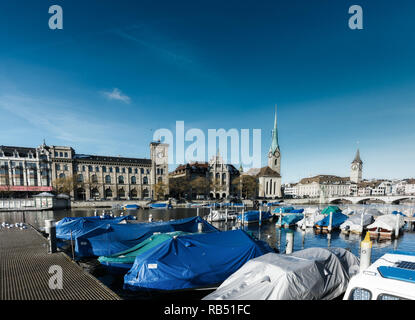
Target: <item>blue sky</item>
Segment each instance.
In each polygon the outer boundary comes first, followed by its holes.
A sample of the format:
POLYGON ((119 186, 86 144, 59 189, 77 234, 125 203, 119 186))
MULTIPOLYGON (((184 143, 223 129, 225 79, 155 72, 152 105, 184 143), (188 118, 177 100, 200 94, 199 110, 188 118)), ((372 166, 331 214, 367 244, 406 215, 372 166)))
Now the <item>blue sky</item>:
POLYGON ((415 150, 415 64, 413 56, 415 49, 415 3, 411 1, 345 1, 341 0, 283 1, 61 1, 2 1, 0 5, 0 145, 37 146, 45 139, 48 144, 72 146, 79 153, 149 157, 149 144, 156 129, 163 128, 174 129, 176 121, 184 120, 186 129, 199 128, 207 134, 207 129, 262 128, 262 163, 266 164, 266 155, 271 139, 274 105, 278 103, 279 141, 282 153, 282 182, 294 182, 303 177, 319 174, 349 175, 349 168, 356 151, 358 141, 364 165, 363 178, 402 178, 414 176, 415 150), (348 7, 354 4, 363 6, 364 30, 349 30, 348 25, 348 7), (48 8, 55 3, 63 7, 63 30, 50 30, 48 8))

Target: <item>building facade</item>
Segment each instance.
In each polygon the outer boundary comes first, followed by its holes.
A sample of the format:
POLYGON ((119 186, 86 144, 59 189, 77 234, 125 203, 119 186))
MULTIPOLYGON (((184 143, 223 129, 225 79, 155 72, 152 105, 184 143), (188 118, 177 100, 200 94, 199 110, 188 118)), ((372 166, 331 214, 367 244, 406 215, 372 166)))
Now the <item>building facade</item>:
POLYGON ((104 199, 108 200, 119 199, 131 199, 154 198, 156 190, 156 184, 164 184, 165 194, 168 194, 168 145, 153 141, 150 145, 150 159, 131 158, 77 154, 73 148, 66 146, 48 146, 44 143, 36 148, 8 147, 4 146, 0 147, 0 191, 15 192, 14 196, 24 193, 28 195, 42 191, 52 191, 55 181, 73 177, 73 186, 70 195, 74 200, 104 199))

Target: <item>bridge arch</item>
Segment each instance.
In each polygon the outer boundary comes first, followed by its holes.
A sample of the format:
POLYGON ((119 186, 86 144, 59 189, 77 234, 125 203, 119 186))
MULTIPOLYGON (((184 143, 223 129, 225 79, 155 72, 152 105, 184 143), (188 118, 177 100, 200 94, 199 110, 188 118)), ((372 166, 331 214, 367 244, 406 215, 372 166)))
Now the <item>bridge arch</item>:
POLYGON ((336 198, 331 200, 330 200, 329 204, 351 204, 354 203, 350 200, 343 198, 336 198))

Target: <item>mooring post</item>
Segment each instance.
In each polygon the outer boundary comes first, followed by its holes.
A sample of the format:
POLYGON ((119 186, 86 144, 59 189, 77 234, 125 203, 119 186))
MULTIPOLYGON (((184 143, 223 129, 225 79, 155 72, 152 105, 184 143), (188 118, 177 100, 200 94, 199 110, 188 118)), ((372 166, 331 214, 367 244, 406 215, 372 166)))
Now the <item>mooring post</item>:
POLYGON ((149 222, 152 222, 153 220, 151 212, 149 215, 149 222))
POLYGON ((48 235, 49 246, 48 253, 54 253, 57 251, 56 238, 56 220, 54 219, 48 219, 50 220, 45 220, 45 231, 48 235))
POLYGON ((396 218, 395 234, 395 238, 398 238, 399 236, 400 222, 399 224, 400 220, 400 215, 398 214, 397 213, 396 218))
POLYGON ((70 231, 71 243, 71 249, 72 255, 72 259, 73 261, 75 257, 74 256, 74 247, 73 243, 72 230, 70 231))
POLYGON ((332 230, 332 226, 333 212, 330 212, 329 219, 328 232, 330 233, 332 230))
POLYGON ((212 223, 213 218, 212 215, 212 207, 210 207, 209 218, 210 216, 210 222, 212 223))
POLYGON ((371 254, 372 242, 370 239, 370 234, 368 231, 363 241, 361 242, 360 251, 360 271, 362 271, 369 267, 371 263, 371 254))
POLYGON ((225 222, 227 225, 228 221, 228 208, 226 208, 225 211, 225 222))
POLYGON ((363 223, 364 217, 364 211, 361 216, 360 225, 360 230, 362 234, 363 232, 363 225, 364 221, 363 223))
POLYGON ((245 215, 245 211, 243 208, 242 210, 242 228, 243 228, 245 220, 244 213, 245 215))
POLYGON ((94 214, 94 216, 97 216, 97 209, 95 209, 94 214))
POLYGON ((200 222, 198 224, 198 232, 201 233, 203 232, 203 224, 204 223, 200 222))
POLYGON ((328 247, 332 246, 331 245, 331 233, 328 233, 327 235, 328 243, 328 247))
POLYGON ((259 226, 261 226, 262 222, 262 210, 260 207, 259 214, 259 226))
POLYGON ((197 207, 197 216, 199 216, 199 209, 201 208, 197 207))
POLYGON ((293 252, 294 236, 293 232, 286 232, 286 254, 291 254, 293 252))

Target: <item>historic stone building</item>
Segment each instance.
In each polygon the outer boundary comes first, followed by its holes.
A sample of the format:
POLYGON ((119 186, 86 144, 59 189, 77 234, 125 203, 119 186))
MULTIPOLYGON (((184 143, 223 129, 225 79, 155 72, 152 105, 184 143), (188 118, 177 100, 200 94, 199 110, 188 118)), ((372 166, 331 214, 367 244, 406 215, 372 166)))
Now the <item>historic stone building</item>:
POLYGON ((45 191, 52 191, 51 185, 52 177, 51 154, 47 146, 44 144, 36 148, 32 148, 8 146, 0 146, 0 192, 4 195, 11 196, 21 194, 28 195, 45 191))
POLYGON ((151 142, 150 147, 150 159, 133 158, 77 154, 73 148, 65 146, 47 146, 45 143, 37 148, 5 147, 0 147, 0 190, 7 191, 26 192, 51 191, 53 187, 53 182, 60 178, 74 177, 75 181, 71 196, 77 200, 100 199, 137 199, 155 197, 155 184, 162 182, 165 194, 168 194, 168 145, 158 142, 151 142))
POLYGON ((259 197, 264 198, 269 198, 273 199, 282 197, 281 188, 281 154, 279 145, 278 140, 277 117, 277 109, 275 109, 274 127, 272 131, 272 139, 270 148, 268 154, 268 166, 260 168, 257 176, 259 184, 259 197))
POLYGON ((239 171, 231 164, 224 163, 223 158, 218 154, 211 158, 209 162, 194 162, 178 166, 174 171, 169 174, 169 178, 172 179, 184 178, 189 182, 199 177, 202 177, 208 179, 210 183, 209 197, 212 199, 219 199, 226 198, 230 196, 237 196, 236 187, 232 183, 233 179, 239 176, 239 171))
POLYGON ((235 168, 232 164, 225 164, 222 157, 218 154, 213 156, 209 162, 209 176, 212 182, 214 180, 210 193, 210 197, 215 199, 226 198, 231 195, 236 197, 236 187, 232 183, 233 179, 239 176, 239 170, 235 168))

